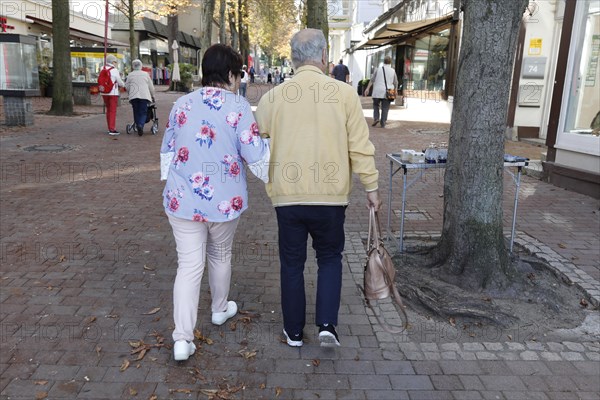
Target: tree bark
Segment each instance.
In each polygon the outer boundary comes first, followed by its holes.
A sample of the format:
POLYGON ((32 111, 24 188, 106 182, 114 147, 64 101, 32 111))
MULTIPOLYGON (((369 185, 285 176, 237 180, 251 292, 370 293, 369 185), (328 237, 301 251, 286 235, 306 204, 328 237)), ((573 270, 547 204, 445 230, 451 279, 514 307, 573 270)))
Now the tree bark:
POLYGON ((238 50, 239 48, 239 34, 237 24, 237 18, 236 13, 237 5, 233 0, 229 4, 229 24, 231 36, 231 42, 230 44, 233 49, 238 50))
POLYGON ((227 43, 226 30, 226 23, 227 23, 225 15, 226 13, 226 0, 220 0, 219 21, 219 42, 223 44, 227 43))
POLYGON ((129 40, 130 48, 131 60, 139 58, 139 54, 136 41, 135 30, 134 26, 135 20, 135 8, 134 6, 135 0, 128 0, 128 14, 127 14, 129 21, 129 32, 130 36, 129 40))
POLYGON ((201 2, 201 18, 200 41, 201 45, 200 54, 200 65, 203 58, 204 52, 211 46, 212 42, 212 27, 213 17, 215 6, 215 0, 205 0, 201 2))
MULTIPOLYGON (((178 27, 178 15, 174 14, 167 17, 167 24, 168 46, 170 58, 169 62, 173 63, 175 58, 175 51, 179 56, 179 49, 173 49, 172 47, 175 40, 177 40, 177 35, 179 30, 178 27)), ((175 82, 171 79, 169 87, 169 90, 175 90, 175 82)), ((180 60, 180 58, 177 59, 180 60)))
POLYGON ((307 28, 319 29, 323 31, 325 38, 328 44, 328 19, 327 0, 306 0, 306 8, 307 28))
POLYGON ((73 96, 72 94, 71 63, 69 29, 70 13, 69 15, 69 2, 62 0, 52 0, 52 18, 53 22, 52 26, 53 58, 53 89, 52 104, 49 113, 55 115, 72 115, 73 111, 73 96))
POLYGON ((463 0, 464 28, 458 66, 458 73, 450 132, 449 151, 444 186, 444 220, 441 240, 437 248, 438 261, 442 264, 442 277, 464 288, 478 290, 488 287, 501 287, 509 281, 513 272, 508 264, 508 255, 504 240, 502 213, 504 136, 511 76, 519 27, 528 0, 463 0))

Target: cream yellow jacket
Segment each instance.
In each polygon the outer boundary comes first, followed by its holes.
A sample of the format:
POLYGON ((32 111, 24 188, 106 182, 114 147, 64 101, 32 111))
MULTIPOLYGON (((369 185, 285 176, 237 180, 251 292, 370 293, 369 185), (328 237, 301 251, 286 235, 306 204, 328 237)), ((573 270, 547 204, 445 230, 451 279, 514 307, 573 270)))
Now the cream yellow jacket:
POLYGON ((374 147, 369 138, 369 133, 358 95, 350 85, 330 78, 314 66, 303 66, 297 70, 292 79, 272 89, 260 99, 255 115, 261 134, 271 137, 271 151, 269 179, 266 189, 274 206, 299 205, 347 205, 352 187, 352 173, 356 173, 367 192, 378 189, 378 174, 374 159, 374 147))

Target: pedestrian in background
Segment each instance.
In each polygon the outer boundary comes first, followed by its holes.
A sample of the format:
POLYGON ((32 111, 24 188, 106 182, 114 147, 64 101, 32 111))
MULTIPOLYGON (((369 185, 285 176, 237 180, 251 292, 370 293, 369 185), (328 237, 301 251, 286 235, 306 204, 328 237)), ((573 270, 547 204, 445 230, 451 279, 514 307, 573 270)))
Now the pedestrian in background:
POLYGON ((241 96, 246 97, 247 85, 249 78, 246 65, 243 65, 241 78, 239 92, 241 96))
POLYGON ((106 64, 102 68, 109 70, 113 86, 112 90, 108 93, 101 93, 105 106, 105 110, 108 130, 108 134, 112 136, 120 135, 120 132, 116 130, 116 120, 117 108, 120 95, 120 88, 125 86, 118 69, 118 62, 117 57, 111 54, 106 57, 106 64))
POLYGON ((332 77, 337 80, 340 81, 348 83, 350 82, 350 72, 347 66, 343 64, 343 60, 341 59, 340 59, 338 64, 333 68, 332 73, 332 77))
POLYGON ((315 322, 319 329, 319 340, 322 346, 338 346, 340 342, 336 329, 340 304, 342 277, 342 253, 345 242, 344 229, 345 213, 351 189, 353 172, 357 174, 366 191, 367 203, 377 209, 381 206, 378 190, 378 172, 375 165, 374 146, 369 140, 369 132, 358 95, 350 85, 340 85, 335 94, 325 89, 335 81, 327 75, 327 58, 326 41, 322 31, 315 29, 303 29, 291 38, 292 61, 295 73, 293 78, 274 88, 261 98, 255 113, 262 134, 271 138, 271 169, 266 189, 276 211, 278 225, 283 333, 289 346, 302 346, 306 312, 304 269, 307 256, 307 241, 310 234, 316 254, 318 269, 315 322), (291 101, 288 86, 293 86, 296 93, 317 93, 316 96, 298 96, 291 101), (278 170, 277 165, 295 167, 278 170), (290 175, 293 168, 296 172, 290 175))
POLYGON ((372 95, 373 107, 373 121, 372 126, 375 126, 379 123, 382 128, 385 128, 391 101, 386 98, 386 93, 387 89, 397 88, 398 84, 398 79, 395 71, 391 66, 392 59, 389 55, 384 58, 384 65, 380 68, 375 69, 367 86, 363 94, 366 97, 373 87, 372 95), (381 117, 380 114, 380 105, 381 107, 381 117))
POLYGON ((268 153, 268 146, 260 137, 250 104, 246 99, 237 97, 243 63, 241 55, 227 45, 215 44, 207 49, 202 60, 202 88, 180 98, 175 103, 170 114, 161 149, 161 177, 167 181, 163 193, 163 203, 175 239, 178 257, 178 265, 173 294, 175 328, 173 334, 175 360, 187 360, 195 351, 193 331, 196 325, 201 283, 205 265, 208 265, 210 291, 212 299, 212 324, 221 325, 237 313, 237 303, 228 300, 230 287, 232 243, 240 215, 247 209, 248 196, 245 169, 242 162, 253 163, 264 159, 268 153))
POLYGON ((251 66, 249 71, 250 77, 250 81, 251 83, 255 83, 255 70, 254 66, 251 66))
POLYGON ((154 102, 155 94, 155 89, 149 74, 142 70, 142 62, 138 59, 132 61, 132 72, 126 77, 125 85, 128 95, 129 101, 132 106, 135 127, 139 136, 143 136, 143 130, 147 120, 148 111, 148 107, 151 102, 154 102))

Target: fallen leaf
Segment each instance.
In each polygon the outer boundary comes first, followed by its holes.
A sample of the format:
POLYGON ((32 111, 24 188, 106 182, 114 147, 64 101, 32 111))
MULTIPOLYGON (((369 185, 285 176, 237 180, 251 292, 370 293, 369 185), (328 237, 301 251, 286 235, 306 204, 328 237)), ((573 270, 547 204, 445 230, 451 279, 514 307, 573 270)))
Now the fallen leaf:
POLYGON ((98 346, 96 346, 95 350, 97 354, 98 357, 100 357, 100 353, 102 349, 102 347, 98 346))
POLYGON ((144 313, 141 314, 143 315, 151 315, 155 314, 159 311, 160 311, 161 308, 159 307, 157 307, 153 309, 148 312, 144 313))
POLYGON ((125 359, 122 364, 120 368, 121 373, 122 372, 126 370, 129 366, 130 364, 129 360, 125 359))
POLYGON ((312 363, 315 367, 318 367, 320 364, 320 360, 318 359, 314 359, 313 358, 312 363))
POLYGON ((475 333, 469 333, 470 338, 471 337, 475 337, 475 333))
MULTIPOLYGON (((179 393, 190 394, 192 393, 192 389, 169 389, 169 392, 174 393, 179 393)), ((216 391, 215 392, 216 394, 216 391)))
POLYGON ((156 269, 146 266, 148 265, 144 264, 143 269, 146 270, 153 271, 156 269))
POLYGON ((49 382, 46 380, 41 380, 39 381, 35 381, 34 384, 37 385, 45 385, 49 382))
POLYGON ((115 314, 108 314, 110 315, 106 315, 105 318, 110 318, 114 319, 119 318, 119 316, 115 314))
POLYGON ((513 339, 512 335, 507 335, 508 338, 511 342, 513 339))
POLYGON ((260 389, 264 389, 266 388, 266 384, 265 383, 261 383, 259 386, 260 389))
POLYGON ((66 256, 65 255, 61 255, 59 259, 59 262, 64 262, 66 260, 66 256))
POLYGON ((48 394, 47 392, 37 392, 35 398, 37 400, 42 400, 47 398, 48 394))
POLYGON ((85 323, 88 324, 94 323, 96 321, 96 317, 94 316, 92 316, 88 318, 85 323))
POLYGON ((580 301, 580 305, 583 307, 587 307, 588 305, 588 303, 583 297, 580 301))
POLYGON ((282 388, 280 387, 276 387, 275 389, 276 397, 279 397, 280 396, 282 392, 282 388))
POLYGON ((158 317, 156 317, 151 321, 156 322, 160 321, 160 317, 156 316, 158 317))
POLYGON ((455 318, 451 317, 449 318, 449 322, 452 327, 456 326, 456 323, 455 318))
POLYGON ((129 388, 129 394, 132 396, 136 396, 138 394, 137 390, 133 388, 129 388))
POLYGON ((489 297, 483 297, 483 298, 482 300, 487 302, 491 302, 493 300, 489 297))
POLYGON ((213 344, 213 340, 209 338, 202 335, 201 331, 200 331, 197 329, 195 329, 194 332, 194 337, 198 340, 207 343, 208 345, 212 345, 213 344))
POLYGON ((255 350, 247 351, 249 350, 243 349, 237 352, 243 357, 247 359, 251 358, 257 355, 257 351, 255 350))
POLYGON ((559 243, 558 246, 563 249, 566 249, 567 247, 567 246, 561 243, 559 243))
POLYGON ((147 349, 143 349, 139 354, 137 358, 136 357, 136 361, 139 361, 143 359, 147 351, 147 349))
POLYGON ((140 341, 129 341, 129 345, 134 348, 137 348, 141 346, 142 344, 142 342, 140 341))
POLYGON ((153 394, 149 399, 150 400, 158 400, 158 399, 157 395, 153 394))

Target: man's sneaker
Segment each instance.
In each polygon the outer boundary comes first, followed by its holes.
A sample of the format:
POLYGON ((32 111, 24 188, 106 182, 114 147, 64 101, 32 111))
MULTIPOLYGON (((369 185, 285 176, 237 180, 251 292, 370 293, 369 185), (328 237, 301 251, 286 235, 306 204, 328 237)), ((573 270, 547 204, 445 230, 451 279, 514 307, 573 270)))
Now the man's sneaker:
POLYGON ((178 361, 183 361, 188 360, 189 357, 195 353, 196 347, 193 342, 189 342, 185 340, 180 340, 175 342, 173 350, 174 350, 174 359, 178 361))
POLYGON ((301 331, 301 333, 290 336, 289 336, 285 330, 286 329, 283 329, 283 333, 286 339, 288 345, 292 347, 301 347, 303 344, 303 335, 301 331))
POLYGON ((335 347, 340 346, 338 335, 334 326, 329 324, 324 324, 319 326, 319 339, 321 347, 335 347))
POLYGON ((237 305, 234 301, 228 301, 227 306, 227 310, 223 312, 212 313, 212 323, 215 325, 221 325, 236 314, 238 310, 237 305))
POLYGON ((116 136, 120 134, 121 133, 115 130, 109 130, 108 134, 112 136, 116 136))

